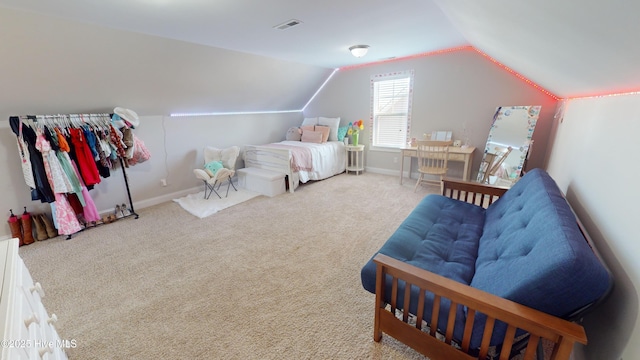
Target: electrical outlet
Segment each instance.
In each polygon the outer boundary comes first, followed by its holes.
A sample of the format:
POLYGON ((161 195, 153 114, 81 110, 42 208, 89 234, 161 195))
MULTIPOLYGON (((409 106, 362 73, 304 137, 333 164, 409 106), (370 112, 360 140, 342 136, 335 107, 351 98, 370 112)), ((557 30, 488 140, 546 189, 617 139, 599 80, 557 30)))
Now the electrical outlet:
POLYGON ((398 163, 398 157, 394 157, 393 160, 394 163, 398 163))
POLYGON ((160 182, 163 187, 167 186, 167 180, 163 178, 164 179, 160 179, 160 182))

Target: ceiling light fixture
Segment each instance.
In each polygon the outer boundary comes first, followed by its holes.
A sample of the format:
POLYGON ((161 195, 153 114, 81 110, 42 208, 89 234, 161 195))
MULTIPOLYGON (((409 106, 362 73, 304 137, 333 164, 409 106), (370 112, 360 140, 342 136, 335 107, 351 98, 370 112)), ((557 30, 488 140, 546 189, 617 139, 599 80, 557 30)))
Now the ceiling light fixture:
POLYGON ((355 45, 350 47, 349 48, 349 49, 352 55, 359 58, 364 56, 368 51, 369 46, 367 45, 355 45))

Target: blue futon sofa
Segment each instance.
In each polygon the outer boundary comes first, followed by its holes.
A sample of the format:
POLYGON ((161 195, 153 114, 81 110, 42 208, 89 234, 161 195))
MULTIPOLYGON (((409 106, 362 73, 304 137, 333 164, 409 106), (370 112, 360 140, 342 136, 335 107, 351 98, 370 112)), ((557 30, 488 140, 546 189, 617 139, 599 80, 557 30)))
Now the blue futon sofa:
POLYGON ((602 299, 611 290, 612 282, 610 274, 580 226, 572 210, 552 178, 542 169, 533 169, 508 190, 472 183, 445 181, 444 195, 427 195, 361 270, 362 286, 377 297, 374 339, 379 341, 384 331, 433 359, 464 359, 471 354, 472 358, 486 358, 487 351, 514 351, 519 337, 525 338, 536 347, 539 338, 546 338, 555 344, 558 358, 568 358, 574 342, 587 343, 582 326, 568 322, 602 299))

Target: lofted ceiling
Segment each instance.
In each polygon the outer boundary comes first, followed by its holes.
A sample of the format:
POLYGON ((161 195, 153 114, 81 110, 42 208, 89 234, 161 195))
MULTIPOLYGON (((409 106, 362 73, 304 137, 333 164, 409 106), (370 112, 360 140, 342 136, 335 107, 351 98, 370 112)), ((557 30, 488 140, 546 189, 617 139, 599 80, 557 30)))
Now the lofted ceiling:
POLYGON ((479 1, 471 0, 435 0, 454 25, 473 46, 482 51, 558 96, 564 98, 640 91, 640 45, 640 24, 638 17, 640 2, 623 0, 602 1, 598 0, 528 0, 524 1, 496 0, 479 1))
POLYGON ((266 1, 240 0, 0 0, 0 6, 52 16, 75 21, 257 55, 325 68, 343 67, 471 45, 561 98, 640 90, 640 48, 637 44, 640 25, 636 18, 640 10, 640 2, 621 0, 604 1, 586 0, 526 0, 522 1, 500 0, 475 1, 471 0, 330 0, 319 1, 275 0, 266 1), (363 58, 354 58, 348 51, 348 47, 357 44, 370 45, 370 52, 363 58), (291 19, 302 21, 300 25, 283 30, 272 28, 291 19))
POLYGON ((248 0, 46 0, 0 0, 0 6, 35 12, 104 26, 270 57, 328 68, 332 68, 380 60, 392 57, 401 57, 429 51, 468 44, 460 32, 455 29, 437 6, 431 0, 325 0, 321 1, 275 0, 264 1, 248 0), (365 44, 371 47, 365 58, 355 59, 347 49, 355 44, 365 44), (292 19, 300 20, 302 24, 283 30, 273 28, 292 19))

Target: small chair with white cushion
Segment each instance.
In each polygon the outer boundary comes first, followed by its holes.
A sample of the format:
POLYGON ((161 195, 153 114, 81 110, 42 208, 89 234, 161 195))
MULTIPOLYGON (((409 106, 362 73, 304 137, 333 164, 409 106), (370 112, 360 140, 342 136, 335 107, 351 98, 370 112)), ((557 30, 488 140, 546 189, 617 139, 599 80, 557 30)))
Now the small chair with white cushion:
POLYGON ((239 155, 240 150, 238 146, 234 146, 224 149, 208 146, 204 148, 204 169, 194 169, 193 171, 197 178, 203 181, 205 185, 205 191, 204 198, 208 199, 213 192, 220 198, 218 191, 223 182, 228 181, 226 196, 228 196, 229 188, 233 187, 236 192, 237 190, 231 179, 235 174, 235 169, 236 161, 239 155))

